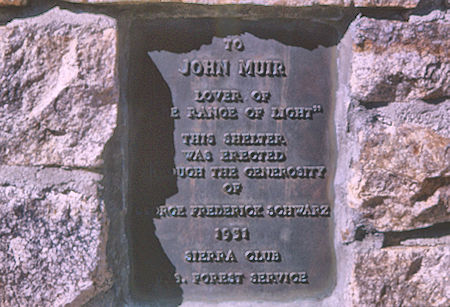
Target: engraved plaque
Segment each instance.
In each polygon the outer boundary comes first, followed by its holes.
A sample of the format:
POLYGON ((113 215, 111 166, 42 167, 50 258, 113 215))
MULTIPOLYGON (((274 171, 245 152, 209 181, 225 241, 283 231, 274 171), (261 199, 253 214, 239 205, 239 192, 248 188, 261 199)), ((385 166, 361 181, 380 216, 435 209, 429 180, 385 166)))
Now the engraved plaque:
POLYGON ((334 48, 319 45, 327 45, 332 35, 318 25, 276 21, 248 22, 233 20, 198 20, 194 21, 153 21, 134 24, 130 56, 135 58, 130 68, 129 88, 130 111, 130 213, 129 224, 131 243, 131 286, 137 299, 177 305, 183 300, 194 301, 253 300, 284 301, 327 295, 334 284, 334 255, 332 247, 332 231, 333 197, 330 186, 334 170, 332 121, 334 48))

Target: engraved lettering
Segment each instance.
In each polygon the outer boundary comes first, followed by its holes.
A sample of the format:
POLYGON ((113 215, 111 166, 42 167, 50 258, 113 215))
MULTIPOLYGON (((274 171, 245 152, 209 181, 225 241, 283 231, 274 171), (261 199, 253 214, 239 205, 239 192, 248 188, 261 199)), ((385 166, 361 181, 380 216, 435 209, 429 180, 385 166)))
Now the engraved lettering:
POLYGON ((175 119, 179 119, 180 117, 180 112, 178 108, 176 107, 172 107, 171 110, 170 117, 175 119))
POLYGON ((223 40, 225 45, 225 50, 231 51, 231 46, 232 40, 228 38, 224 38, 223 40))
POLYGON ((203 162, 208 161, 206 162, 210 162, 213 160, 212 153, 209 151, 193 150, 189 150, 191 151, 182 151, 186 158, 186 160, 191 162, 194 161, 199 162, 197 161, 203 162))
POLYGON ((225 179, 230 178, 235 178, 233 179, 239 178, 238 173, 238 168, 234 167, 212 167, 210 168, 211 172, 211 176, 216 179, 219 178, 225 179))
POLYGON ((205 71, 205 75, 210 76, 215 74, 215 62, 211 61, 203 61, 203 63, 205 71))
POLYGON ((243 98, 241 94, 238 90, 222 90, 218 89, 216 90, 194 90, 194 97, 195 101, 202 103, 203 102, 214 103, 212 102, 225 103, 243 103, 243 98))
POLYGON ((183 144, 188 145, 188 146, 193 145, 197 146, 200 145, 214 145, 217 143, 216 142, 214 134, 210 133, 182 133, 181 135, 183 144))
POLYGON ((215 238, 218 240, 230 241, 233 240, 238 241, 245 240, 249 240, 250 236, 249 237, 249 232, 247 228, 241 228, 235 227, 231 229, 227 228, 215 228, 215 238))
POLYGON ((243 146, 267 146, 265 145, 276 146, 287 145, 286 139, 283 135, 276 133, 224 133, 224 142, 226 145, 243 146))
POLYGON ((286 160, 286 155, 284 152, 275 150, 274 151, 266 150, 221 150, 221 160, 225 162, 282 162, 286 160))
POLYGON ((216 251, 207 250, 205 251, 190 250, 185 252, 185 261, 191 263, 195 262, 218 263, 224 263, 222 262, 228 263, 237 262, 237 258, 231 249, 226 252, 220 250, 216 251))
POLYGON ((246 61, 242 59, 238 61, 238 73, 242 76, 249 76, 253 77, 255 76, 266 77, 264 76, 273 77, 286 77, 286 70, 285 66, 282 61, 272 60, 267 60, 263 61, 257 60, 246 60, 246 61))
POLYGON ((323 108, 319 105, 315 105, 312 107, 289 107, 285 108, 277 107, 273 107, 272 110, 271 117, 276 120, 284 120, 288 119, 295 120, 313 120, 313 114, 323 112, 323 108))
POLYGON ((256 119, 261 120, 263 117, 264 113, 264 109, 260 107, 249 107, 245 109, 245 114, 248 118, 252 119, 256 119))
POLYGON ((286 167, 247 167, 244 169, 244 173, 248 178, 257 179, 265 179, 269 178, 278 179, 305 179, 324 178, 326 170, 326 168, 321 166, 290 166, 286 167))
POLYGON ((226 217, 227 218, 235 218, 239 217, 243 218, 248 217, 264 217, 264 207, 261 205, 210 205, 206 206, 198 205, 190 205, 190 216, 194 217, 207 218, 211 218, 215 217, 220 218, 226 217))
POLYGON ((244 60, 239 60, 239 74, 243 76, 255 76, 254 63, 253 61, 249 60, 244 63, 244 60))
POLYGON ((271 95, 270 92, 266 91, 261 91, 253 90, 250 95, 253 100, 259 103, 264 102, 264 103, 268 103, 269 100, 271 95))
POLYGON ((198 60, 193 60, 191 63, 191 67, 192 73, 198 76, 204 75, 203 74, 203 70, 204 70, 202 65, 200 61, 198 60))
POLYGON ((330 205, 314 205, 306 204, 304 205, 269 205, 267 208, 267 215, 271 217, 330 217, 330 205))
POLYGON ((156 208, 156 217, 187 217, 186 208, 187 207, 181 206, 160 206, 156 208))
POLYGON ((225 183, 223 186, 223 190, 228 194, 233 194, 238 195, 242 192, 243 186, 242 188, 242 184, 237 182, 238 183, 225 183))
POLYGON ((228 38, 224 38, 225 48, 225 50, 230 51, 232 50, 232 47, 234 47, 234 49, 238 51, 242 51, 244 50, 244 46, 243 41, 239 38, 230 39, 228 38))
POLYGON ((178 284, 187 283, 187 282, 179 273, 175 273, 174 275, 175 283, 178 284))
POLYGON ((201 167, 176 167, 174 170, 174 175, 175 175, 180 178, 205 178, 205 168, 201 167))
POLYGON ((239 272, 231 272, 209 273, 201 273, 194 272, 192 275, 192 283, 198 285, 200 284, 209 285, 238 285, 243 283, 244 274, 239 272))
MULTIPOLYGON (((160 277, 145 279, 148 257, 148 225, 169 258, 174 274, 162 274, 167 281, 163 287, 178 283, 186 299, 202 303, 213 295, 215 300, 220 301, 235 292, 235 300, 248 297, 248 301, 268 301, 298 300, 303 296, 322 297, 334 280, 334 254, 332 248, 333 223, 331 219, 333 198, 326 168, 334 168, 333 132, 328 124, 333 114, 333 49, 321 48, 305 49, 301 40, 304 30, 296 29, 301 23, 278 27, 275 22, 223 21, 217 24, 213 21, 198 21, 200 31, 192 31, 188 22, 167 21, 169 35, 171 24, 188 41, 195 36, 195 47, 173 48, 178 42, 162 41, 149 53, 152 59, 141 68, 132 66, 131 74, 152 85, 132 97, 153 97, 155 101, 144 110, 137 105, 131 111, 145 110, 161 129, 154 137, 145 138, 154 125, 146 126, 145 119, 132 125, 132 135, 144 132, 143 146, 131 144, 132 159, 130 199, 142 199, 141 191, 151 185, 156 188, 148 206, 138 203, 131 209, 129 223, 132 236, 133 291, 158 286, 160 277), (253 27, 272 28, 264 37, 250 31, 253 27), (284 35, 298 30, 300 41, 283 39, 284 35), (146 152, 138 149, 149 147, 160 154, 145 158, 146 152), (169 110, 158 119, 160 108, 169 110), (219 26, 219 33, 205 27, 219 26), (230 291, 234 286, 240 286, 239 291, 230 291), (151 74, 139 74, 141 69, 151 74), (140 171, 144 171, 147 176, 140 176, 140 171), (134 214, 146 214, 136 218, 134 214)), ((133 43, 132 55, 139 55, 139 44, 133 43)), ((154 23, 142 23, 147 28, 154 23)))
POLYGON ((244 49, 244 45, 243 42, 240 38, 236 38, 234 39, 233 40, 233 46, 234 46, 236 50, 241 51, 245 50, 244 49))
POLYGON ((192 74, 196 76, 229 76, 230 72, 230 64, 229 60, 199 60, 195 59, 191 61, 187 59, 183 59, 181 67, 177 70, 183 75, 188 76, 192 74))
POLYGON ((188 118, 193 119, 209 120, 214 119, 238 119, 238 113, 236 107, 197 107, 199 108, 193 107, 187 107, 188 114, 187 115, 188 118))
POLYGON ((320 215, 323 216, 330 216, 330 206, 326 205, 322 205, 321 207, 320 205, 320 215))
POLYGON ((185 75, 189 75, 190 71, 190 65, 189 60, 185 59, 182 61, 182 65, 178 70, 181 74, 185 75))
POLYGON ((251 283, 256 284, 292 284, 290 283, 297 284, 308 284, 308 276, 306 272, 275 272, 271 273, 267 272, 258 272, 256 273, 250 273, 250 279, 251 283))
POLYGON ((251 251, 246 251, 245 254, 245 258, 250 262, 280 262, 281 260, 281 254, 277 251, 264 251, 255 250, 251 251))

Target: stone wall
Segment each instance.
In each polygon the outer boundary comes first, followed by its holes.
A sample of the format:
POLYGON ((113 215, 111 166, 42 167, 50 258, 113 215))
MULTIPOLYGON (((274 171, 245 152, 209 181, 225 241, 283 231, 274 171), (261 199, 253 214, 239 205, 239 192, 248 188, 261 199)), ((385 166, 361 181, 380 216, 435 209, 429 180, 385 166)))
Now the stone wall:
POLYGON ((449 245, 450 154, 449 150, 450 134, 449 74, 450 70, 448 32, 450 28, 449 19, 450 15, 443 10, 431 10, 418 15, 411 14, 407 20, 390 20, 360 16, 352 24, 350 30, 352 37, 351 75, 349 79, 347 130, 342 134, 351 150, 344 165, 348 167, 346 186, 346 203, 352 210, 355 220, 353 228, 342 234, 349 245, 354 245, 354 261, 350 278, 351 304, 356 305, 407 306, 447 306, 450 299, 449 278, 445 268, 450 265, 449 245), (364 240, 372 240, 373 244, 364 244, 364 240))
POLYGON ((61 306, 69 304, 80 305, 102 291, 109 289, 112 284, 112 274, 106 263, 106 244, 108 236, 108 218, 105 206, 102 181, 103 155, 106 143, 112 136, 117 123, 119 89, 117 80, 116 37, 116 23, 112 18, 85 13, 77 14, 57 8, 38 16, 14 20, 0 27, 0 212, 1 219, 0 256, 0 306, 61 306))
MULTIPOLYGON (((23 1, 0 0, 0 159, 0 306, 122 306, 130 303, 128 293, 128 263, 125 219, 127 207, 127 51, 129 26, 135 17, 268 17, 314 19, 332 24, 342 36, 337 46, 338 82, 335 117, 337 144, 337 166, 335 178, 335 245, 337 261, 337 284, 331 296, 317 300, 298 301, 290 306, 450 306, 450 283, 448 271, 450 264, 450 104, 449 97, 450 51, 448 1, 417 0, 379 1, 362 0, 206 1, 76 0, 70 2, 38 0, 23 1)), ((253 306, 271 306, 262 303, 253 306)))

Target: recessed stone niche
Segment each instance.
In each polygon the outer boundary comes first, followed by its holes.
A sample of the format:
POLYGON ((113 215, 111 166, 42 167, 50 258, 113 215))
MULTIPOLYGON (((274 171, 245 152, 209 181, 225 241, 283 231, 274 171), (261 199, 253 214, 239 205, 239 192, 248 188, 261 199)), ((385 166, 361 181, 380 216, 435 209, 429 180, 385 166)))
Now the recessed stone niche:
POLYGON ((132 297, 135 301, 158 303, 241 301, 287 302, 305 298, 315 298, 327 295, 332 291, 336 278, 333 242, 333 192, 331 186, 335 165, 333 116, 335 93, 335 46, 338 38, 333 28, 322 24, 288 20, 243 21, 235 19, 176 19, 134 22, 131 32, 129 79, 129 138, 130 142, 129 227, 131 271, 130 282, 132 297))
POLYGON ((0 306, 243 306, 449 306, 450 178, 449 168, 450 120, 448 38, 450 20, 446 1, 342 1, 338 0, 296 1, 163 1, 200 4, 162 3, 129 5, 131 1, 91 0, 83 4, 30 0, 27 7, 10 7, 27 1, 0 1, 0 52, 0 306))

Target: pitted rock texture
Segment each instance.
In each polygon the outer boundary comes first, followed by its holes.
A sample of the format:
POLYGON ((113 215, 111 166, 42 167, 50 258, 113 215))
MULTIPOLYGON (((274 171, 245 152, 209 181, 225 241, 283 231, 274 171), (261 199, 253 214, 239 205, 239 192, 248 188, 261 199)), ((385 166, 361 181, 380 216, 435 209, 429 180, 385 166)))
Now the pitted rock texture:
POLYGON ((393 7, 410 8, 414 8, 418 5, 419 1, 420 0, 353 0, 354 6, 357 7, 393 7))
POLYGON ((64 306, 68 304, 79 306, 98 293, 111 287, 111 275, 107 268, 105 257, 106 234, 107 220, 104 205, 99 195, 99 182, 101 175, 83 171, 66 171, 55 168, 41 169, 28 167, 0 166, 0 246, 0 306, 64 306))
POLYGON ((437 306, 450 306, 450 278, 448 272, 450 265, 450 254, 448 246, 444 246, 422 247, 418 246, 412 247, 392 247, 379 250, 361 251, 357 253, 351 280, 352 306, 437 306))
POLYGON ((350 82, 351 86, 351 96, 363 103, 403 101, 418 99, 431 100, 450 96, 450 41, 448 37, 450 30, 450 13, 439 11, 434 11, 426 16, 411 16, 409 21, 381 20, 366 18, 360 18, 352 25, 353 43, 352 73, 350 82))
POLYGON ((114 20, 105 16, 89 14, 75 14, 56 8, 40 16, 21 20, 15 20, 5 26, 0 26, 0 164, 13 165, 60 165, 64 166, 94 168, 102 165, 101 155, 105 144, 111 137, 116 124, 118 97, 118 82, 116 76, 116 30, 114 20))
MULTIPOLYGON (((445 137, 450 138, 450 125, 448 124, 450 121, 450 98, 440 103, 434 104, 426 103, 422 101, 412 101, 408 103, 403 102, 395 103, 391 103, 385 108, 387 113, 391 114, 391 118, 386 120, 400 122, 431 129, 440 135, 445 137)), ((377 112, 375 109, 373 111, 377 112)))
POLYGON ((112 3, 119 4, 142 3, 181 3, 192 4, 215 5, 254 5, 275 6, 298 7, 325 6, 332 6, 347 7, 354 5, 357 7, 393 7, 410 9, 416 7, 420 0, 338 0, 66 0, 70 2, 85 3, 112 3))
POLYGON ((23 6, 27 4, 29 2, 26 0, 0 0, 0 7, 9 6, 23 6))
POLYGON ((369 222, 377 231, 399 231, 429 226, 436 223, 450 221, 450 139, 440 135, 428 128, 407 124, 401 124, 385 123, 376 119, 372 122, 368 121, 360 125, 361 129, 357 133, 357 143, 359 143, 359 154, 351 164, 351 179, 349 183, 349 205, 357 210, 363 219, 369 222))

